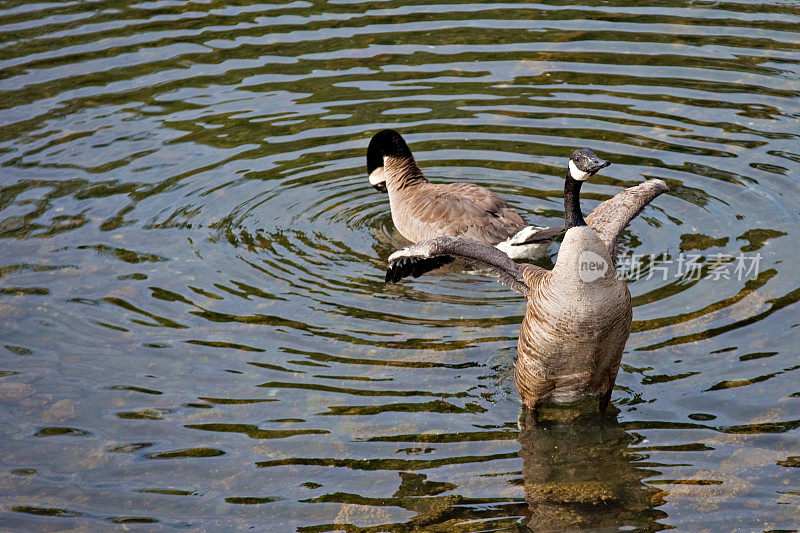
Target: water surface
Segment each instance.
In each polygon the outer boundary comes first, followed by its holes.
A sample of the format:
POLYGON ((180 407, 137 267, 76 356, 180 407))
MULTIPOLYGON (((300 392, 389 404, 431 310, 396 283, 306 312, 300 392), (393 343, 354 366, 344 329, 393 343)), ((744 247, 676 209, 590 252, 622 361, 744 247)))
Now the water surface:
POLYGON ((118 523, 209 530, 255 527, 283 531, 491 531, 524 527, 641 530, 796 530, 800 515, 800 396, 798 244, 800 148, 800 9, 796 2, 662 2, 655 8, 624 1, 571 3, 294 1, 275 3, 194 1, 32 3, 0 0, 0 526, 13 530, 94 530, 118 523), (402 131, 426 174, 435 181, 473 181, 500 193, 532 223, 556 224, 562 216, 562 168, 571 150, 588 145, 614 164, 582 188, 585 210, 645 178, 662 178, 672 187, 625 232, 624 255, 644 265, 629 286, 635 302, 633 327, 612 401, 619 413, 607 420, 561 412, 519 431, 520 402, 513 381, 515 346, 525 301, 490 278, 447 269, 395 285, 383 284, 387 256, 406 242, 394 231, 386 197, 367 186, 365 146, 372 134, 385 126, 402 131), (759 259, 752 275, 737 275, 737 261, 759 259), (692 277, 681 262, 690 260, 701 269, 692 277))

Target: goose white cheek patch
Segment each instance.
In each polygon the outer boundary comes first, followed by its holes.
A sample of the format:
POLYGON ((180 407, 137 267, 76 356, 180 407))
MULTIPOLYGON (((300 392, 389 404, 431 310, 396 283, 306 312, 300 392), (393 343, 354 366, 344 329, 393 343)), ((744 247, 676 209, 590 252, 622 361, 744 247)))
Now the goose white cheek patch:
POLYGON ((579 169, 571 159, 569 162, 569 170, 571 175, 573 179, 580 181, 584 181, 590 177, 590 174, 579 169))
POLYGON ((369 177, 369 181, 372 186, 376 186, 380 184, 385 183, 386 180, 384 174, 384 167, 378 167, 370 173, 369 177))

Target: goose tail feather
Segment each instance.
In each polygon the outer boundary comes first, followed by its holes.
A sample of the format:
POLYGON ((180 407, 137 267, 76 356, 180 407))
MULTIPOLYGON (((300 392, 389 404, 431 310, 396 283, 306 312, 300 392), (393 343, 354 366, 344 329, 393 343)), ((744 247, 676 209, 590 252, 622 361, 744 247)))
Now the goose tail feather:
POLYGON ((508 239, 508 244, 512 246, 522 246, 527 244, 542 243, 547 243, 551 242, 560 236, 565 232, 565 227, 561 225, 551 227, 527 226, 518 231, 516 234, 508 239))

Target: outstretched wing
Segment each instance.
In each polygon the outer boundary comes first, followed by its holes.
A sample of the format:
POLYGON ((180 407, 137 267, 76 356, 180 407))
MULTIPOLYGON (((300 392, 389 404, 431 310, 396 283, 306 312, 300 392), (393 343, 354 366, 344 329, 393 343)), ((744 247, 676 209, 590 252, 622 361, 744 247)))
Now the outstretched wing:
POLYGON ((598 233, 601 239, 607 246, 612 259, 616 262, 617 242, 620 235, 630 222, 634 218, 653 200, 662 193, 669 191, 669 187, 661 179, 651 179, 639 185, 626 189, 598 205, 585 219, 587 224, 598 233))
POLYGON ((503 252, 492 246, 467 239, 456 237, 440 237, 415 244, 396 252, 389 257, 390 264, 386 276, 386 282, 395 282, 410 275, 417 277, 423 273, 444 263, 437 264, 435 260, 461 258, 479 268, 486 268, 498 274, 501 281, 513 290, 527 296, 530 294, 530 289, 523 276, 523 270, 537 269, 546 272, 541 268, 530 265, 518 265, 503 252))

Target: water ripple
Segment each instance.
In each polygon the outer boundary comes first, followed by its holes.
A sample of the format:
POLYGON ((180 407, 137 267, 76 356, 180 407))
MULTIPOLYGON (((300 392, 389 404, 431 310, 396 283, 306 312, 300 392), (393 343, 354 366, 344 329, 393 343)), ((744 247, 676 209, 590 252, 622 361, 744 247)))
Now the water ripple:
MULTIPOLYGON (((160 0, 144 2, 5 2, 0 8, 0 238, 4 239, 0 272, 0 438, 5 445, 0 486, 8 512, 0 521, 6 529, 98 529, 110 523, 160 523, 169 527, 227 529, 263 526, 265 516, 277 529, 353 530, 565 528, 726 529, 732 517, 745 529, 793 529, 800 518, 798 494, 785 489, 796 466, 797 406, 797 249, 800 93, 800 10, 795 2, 666 2, 651 7, 625 3, 517 3, 306 1, 261 4, 160 0), (513 376, 516 338, 525 303, 494 280, 453 265, 416 280, 384 284, 388 254, 407 243, 394 229, 386 197, 368 186, 364 152, 372 134, 386 126, 401 130, 426 174, 436 182, 470 181, 490 187, 533 223, 556 224, 563 218, 563 163, 574 147, 591 146, 614 165, 583 188, 584 211, 645 178, 663 178, 671 188, 623 233, 623 256, 642 258, 640 277, 630 282, 635 320, 613 399, 620 414, 602 421, 573 410, 544 412, 536 426, 522 422, 513 376), (760 259, 753 276, 722 275, 740 257, 760 259), (696 279, 678 270, 678 261, 693 256, 700 264, 696 279)), ((559 250, 556 244, 539 265, 551 267, 559 250)))

